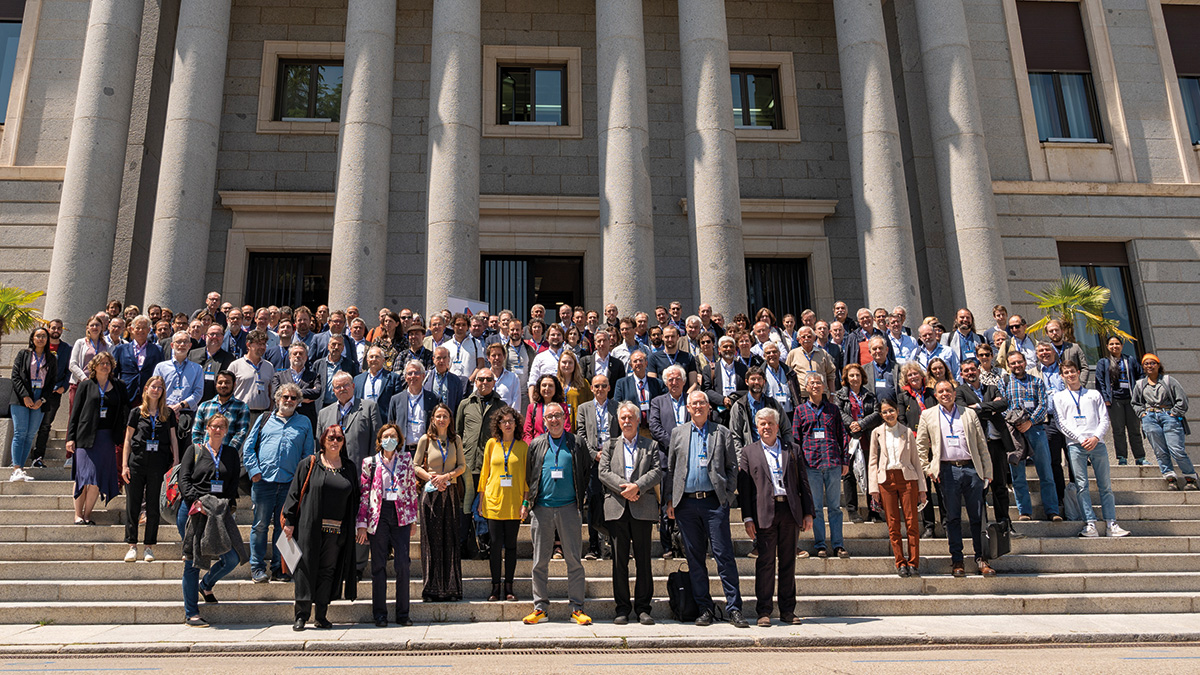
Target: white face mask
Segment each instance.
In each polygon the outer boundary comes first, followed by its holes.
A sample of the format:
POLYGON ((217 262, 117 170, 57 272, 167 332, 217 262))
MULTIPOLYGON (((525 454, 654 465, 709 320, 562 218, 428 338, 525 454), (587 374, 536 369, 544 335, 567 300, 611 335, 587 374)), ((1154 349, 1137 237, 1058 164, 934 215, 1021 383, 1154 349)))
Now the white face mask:
POLYGON ((389 437, 382 440, 381 445, 384 450, 390 452, 394 451, 398 445, 398 439, 389 437))

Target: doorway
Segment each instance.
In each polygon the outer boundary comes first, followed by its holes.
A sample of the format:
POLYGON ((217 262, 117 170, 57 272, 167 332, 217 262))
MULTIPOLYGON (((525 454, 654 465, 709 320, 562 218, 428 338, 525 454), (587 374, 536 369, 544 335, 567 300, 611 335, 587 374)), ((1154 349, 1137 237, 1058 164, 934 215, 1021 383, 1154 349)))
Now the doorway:
POLYGON ((528 256, 484 255, 481 259, 481 283, 480 298, 488 303, 490 311, 494 313, 508 308, 524 321, 529 315, 529 308, 536 304, 545 305, 547 321, 556 316, 557 307, 565 303, 575 307, 583 303, 583 258, 579 256, 528 256))

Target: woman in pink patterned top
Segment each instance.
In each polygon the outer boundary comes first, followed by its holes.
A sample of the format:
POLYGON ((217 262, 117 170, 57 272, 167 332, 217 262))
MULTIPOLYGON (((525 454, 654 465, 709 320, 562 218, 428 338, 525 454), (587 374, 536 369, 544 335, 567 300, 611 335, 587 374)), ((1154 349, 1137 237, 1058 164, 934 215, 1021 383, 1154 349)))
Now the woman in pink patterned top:
POLYGON ((395 424, 386 424, 377 434, 377 453, 363 460, 360 476, 361 499, 357 522, 357 542, 371 545, 372 598, 373 614, 377 626, 386 627, 388 623, 386 601, 387 579, 386 566, 390 549, 393 554, 396 573, 396 624, 411 626, 409 593, 410 571, 409 545, 412 525, 418 518, 418 489, 411 456, 398 450, 402 434, 395 424))

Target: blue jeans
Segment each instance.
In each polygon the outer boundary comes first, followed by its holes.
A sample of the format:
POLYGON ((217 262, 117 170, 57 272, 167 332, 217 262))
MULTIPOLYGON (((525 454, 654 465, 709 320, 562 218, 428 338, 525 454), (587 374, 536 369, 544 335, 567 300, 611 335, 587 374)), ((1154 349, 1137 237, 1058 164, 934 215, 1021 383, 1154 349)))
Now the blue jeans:
POLYGON ((1093 450, 1087 451, 1080 445, 1068 443, 1068 457, 1072 467, 1084 520, 1091 523, 1096 520, 1088 485, 1088 464, 1090 460, 1099 491, 1103 519, 1110 522, 1115 520, 1115 503, 1110 480, 1110 467, 1106 446, 1100 441, 1093 450))
MULTIPOLYGON (((960 564, 964 561, 961 525, 962 507, 965 502, 967 510, 975 559, 986 559, 986 553, 982 546, 982 525, 986 511, 983 495, 984 491, 984 480, 979 477, 973 466, 956 466, 944 461, 939 470, 941 494, 945 501, 946 515, 945 527, 952 563, 960 564)), ((1050 491, 1054 492, 1053 483, 1050 491)))
MULTIPOLYGON (((200 589, 211 591, 217 582, 233 570, 239 563, 238 553, 232 549, 220 556, 205 575, 202 581, 199 577, 200 568, 194 567, 191 560, 185 560, 182 581, 185 614, 185 618, 198 615, 198 596, 200 589)), ((177 515, 177 525, 181 538, 184 536, 190 505, 186 502, 181 502, 177 515)))
POLYGON ((701 613, 713 610, 713 602, 709 588, 709 579, 706 561, 708 545, 711 544, 713 555, 726 599, 726 611, 742 608, 738 572, 732 543, 729 519, 729 507, 720 504, 714 495, 702 499, 682 498, 675 510, 675 520, 680 532, 688 565, 689 577, 697 605, 701 613))
POLYGON ((251 573, 266 572, 266 555, 268 527, 272 528, 271 545, 272 549, 271 570, 276 575, 282 574, 282 558, 276 544, 281 533, 280 518, 283 505, 290 487, 290 482, 270 482, 261 480, 251 485, 251 496, 253 508, 253 521, 250 542, 251 546, 250 559, 251 573))
POLYGON ((826 469, 808 469, 808 475, 815 511, 813 522, 814 545, 816 549, 826 548, 825 535, 825 522, 823 508, 828 510, 828 514, 831 544, 833 548, 843 547, 843 515, 841 508, 842 471, 840 465, 826 469))
POLYGON ((43 413, 41 409, 34 410, 18 404, 10 404, 10 412, 13 423, 13 437, 11 447, 11 463, 13 467, 23 467, 28 459, 33 443, 43 417, 43 413))
MULTIPOLYGON (((1182 424, 1178 419, 1163 412, 1147 412, 1141 419, 1142 430, 1149 441, 1163 476, 1175 476, 1172 464, 1172 459, 1177 463, 1181 472, 1187 477, 1196 478, 1196 471, 1186 451, 1182 424)), ((14 456, 15 454, 16 441, 14 436, 14 456)))
MULTIPOLYGON (((1042 424, 1034 424, 1023 434, 1031 449, 1037 475, 1039 479, 1043 508, 1047 518, 1060 513, 1059 504, 1047 436, 1042 424)), ((1023 462, 1017 466, 1010 466, 1015 494, 1019 513, 1027 516, 1032 514, 1032 507, 1025 466, 1023 462)))

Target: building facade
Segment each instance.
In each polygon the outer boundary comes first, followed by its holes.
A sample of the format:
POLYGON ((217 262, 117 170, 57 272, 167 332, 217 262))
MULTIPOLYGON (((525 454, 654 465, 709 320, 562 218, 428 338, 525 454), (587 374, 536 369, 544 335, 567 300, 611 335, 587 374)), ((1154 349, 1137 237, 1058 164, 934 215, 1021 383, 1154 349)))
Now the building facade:
POLYGON ((367 317, 378 307, 439 308, 451 297, 481 298, 522 312, 533 300, 635 309, 679 299, 690 312, 703 301, 727 315, 766 304, 783 313, 810 307, 826 318, 835 299, 950 319, 956 307, 969 306, 984 325, 994 303, 1032 312, 1030 295, 1069 271, 1113 288, 1112 312, 1195 393, 1200 395, 1200 353, 1184 338, 1200 327, 1200 8, 1194 0, 270 0, 0 0, 0 282, 47 291, 46 313, 64 317, 76 336, 82 319, 112 297, 191 310, 214 288, 235 304, 356 303, 367 317))

